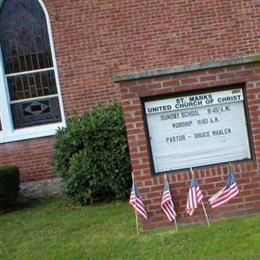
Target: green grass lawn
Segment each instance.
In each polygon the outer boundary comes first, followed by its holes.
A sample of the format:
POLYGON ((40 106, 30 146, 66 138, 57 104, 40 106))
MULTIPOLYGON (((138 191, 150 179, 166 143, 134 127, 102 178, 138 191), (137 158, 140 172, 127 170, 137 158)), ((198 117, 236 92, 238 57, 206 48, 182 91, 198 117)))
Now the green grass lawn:
POLYGON ((179 232, 175 233, 174 228, 161 229, 147 232, 136 238, 134 213, 126 202, 118 202, 82 208, 73 206, 61 199, 57 199, 46 202, 42 202, 30 208, 6 214, 0 216, 0 259, 53 259, 57 260, 70 259, 187 259, 256 259, 260 259, 260 215, 214 223, 210 229, 205 226, 199 225, 179 228, 179 232))

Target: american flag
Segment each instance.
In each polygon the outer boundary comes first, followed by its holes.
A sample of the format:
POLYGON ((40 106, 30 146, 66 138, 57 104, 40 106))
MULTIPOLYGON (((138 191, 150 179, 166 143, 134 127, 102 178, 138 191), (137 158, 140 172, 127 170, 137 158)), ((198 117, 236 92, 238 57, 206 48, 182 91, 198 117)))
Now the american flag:
POLYGON ((169 184, 166 178, 164 181, 164 186, 162 198, 161 205, 160 203, 161 208, 168 219, 170 221, 172 221, 176 219, 177 215, 175 211, 174 206, 172 199, 172 197, 170 191, 169 184))
POLYGON ((224 188, 223 188, 209 199, 209 202, 212 208, 215 208, 227 202, 237 195, 239 193, 239 189, 237 185, 233 171, 229 171, 228 179, 227 180, 225 184, 224 188))
POLYGON ((203 197, 203 195, 198 185, 198 183, 195 177, 196 176, 193 176, 191 182, 191 184, 189 190, 186 207, 186 212, 191 216, 193 215, 194 211, 202 201, 203 197))
POLYGON ((143 202, 141 197, 138 191, 136 184, 133 181, 133 183, 130 196, 129 203, 137 212, 140 215, 145 219, 148 220, 148 216, 143 202))

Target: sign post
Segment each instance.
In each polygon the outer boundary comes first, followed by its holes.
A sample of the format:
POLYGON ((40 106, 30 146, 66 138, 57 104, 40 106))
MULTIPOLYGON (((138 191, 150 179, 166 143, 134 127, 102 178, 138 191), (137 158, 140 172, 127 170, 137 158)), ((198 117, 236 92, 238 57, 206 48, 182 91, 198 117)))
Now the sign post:
MULTIPOLYGON (((135 211, 135 218, 136 222, 135 220, 136 224, 136 228, 137 236, 139 236, 140 232, 139 231, 139 227, 138 214, 136 208, 134 209, 135 211)), ((132 182, 135 183, 133 170, 132 172, 132 182)), ((135 200, 135 206, 137 204, 135 200)), ((136 196, 135 199, 136 201, 136 196)))
MULTIPOLYGON (((207 214, 203 200, 201 201, 203 202, 201 202, 204 213, 207 223, 208 227, 210 227, 210 224, 208 214, 207 214)), ((194 173, 191 167, 190 169, 192 176, 193 177, 194 177, 194 173)))
MULTIPOLYGON (((176 233, 178 231, 178 227, 176 219, 176 217, 174 217, 173 219, 174 221, 176 233)), ((167 176, 168 175, 164 174, 164 179, 168 182, 167 176)), ((174 203, 172 203, 172 208, 175 213, 174 203)))

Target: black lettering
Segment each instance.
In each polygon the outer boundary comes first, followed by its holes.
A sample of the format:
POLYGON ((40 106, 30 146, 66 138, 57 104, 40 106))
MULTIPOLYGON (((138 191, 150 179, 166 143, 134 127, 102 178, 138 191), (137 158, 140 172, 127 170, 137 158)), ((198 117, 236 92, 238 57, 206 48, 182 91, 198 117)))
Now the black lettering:
POLYGON ((200 116, 199 111, 195 110, 191 111, 187 111, 181 112, 181 114, 182 118, 191 117, 200 116))
POLYGON ((208 114, 216 113, 225 112, 231 111, 231 107, 227 105, 225 106, 221 106, 210 108, 207 109, 208 114))
POLYGON ((182 141, 186 140, 185 135, 178 135, 180 136, 176 136, 166 137, 165 141, 166 139, 166 143, 169 143, 182 141))
POLYGON ((179 113, 173 113, 171 114, 161 115, 161 117, 160 115, 161 121, 168 120, 178 119, 179 117, 179 113))
POLYGON ((204 119, 199 119, 197 120, 197 124, 200 125, 208 124, 208 119, 206 118, 202 118, 204 119))
POLYGON ((191 126, 192 122, 193 121, 182 121, 184 122, 173 123, 172 126, 174 128, 186 127, 191 126))
POLYGON ((217 101, 218 103, 222 103, 236 101, 240 101, 241 99, 241 95, 234 95, 236 96, 222 97, 218 98, 217 101))
POLYGON ((219 121, 218 117, 213 117, 215 118, 210 118, 210 123, 214 123, 219 122, 219 121))
POLYGON ((194 107, 201 106, 203 105, 202 101, 196 101, 192 102, 189 102, 177 103, 175 106, 176 109, 180 109, 194 107))
POLYGON ((146 110, 150 113, 152 113, 166 111, 168 111, 172 109, 172 106, 170 105, 164 105, 166 106, 151 107, 146 110))
POLYGON ((194 138, 196 139, 201 138, 210 137, 210 135, 209 131, 204 132, 194 133, 194 138))
POLYGON ((223 135, 231 134, 231 129, 230 128, 227 128, 223 129, 213 130, 212 133, 214 136, 218 136, 223 135))

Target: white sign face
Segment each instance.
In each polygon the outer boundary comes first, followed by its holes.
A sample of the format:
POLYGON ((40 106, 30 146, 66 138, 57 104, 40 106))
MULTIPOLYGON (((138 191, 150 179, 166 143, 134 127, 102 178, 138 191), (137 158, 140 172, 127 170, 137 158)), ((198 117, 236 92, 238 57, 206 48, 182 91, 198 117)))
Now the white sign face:
POLYGON ((194 95, 150 101, 144 103, 152 154, 155 173, 159 173, 174 170, 240 160, 251 159, 251 154, 247 130, 247 124, 244 106, 244 98, 242 88, 194 95))

